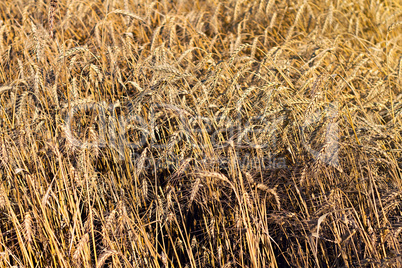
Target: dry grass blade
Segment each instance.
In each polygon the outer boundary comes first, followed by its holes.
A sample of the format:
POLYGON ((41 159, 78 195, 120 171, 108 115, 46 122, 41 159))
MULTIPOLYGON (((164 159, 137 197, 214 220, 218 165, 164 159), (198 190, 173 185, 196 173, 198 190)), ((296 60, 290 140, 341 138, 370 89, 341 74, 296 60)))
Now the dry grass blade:
POLYGON ((0 185, 0 210, 4 210, 2 209, 6 208, 7 196, 5 191, 2 185, 0 185))

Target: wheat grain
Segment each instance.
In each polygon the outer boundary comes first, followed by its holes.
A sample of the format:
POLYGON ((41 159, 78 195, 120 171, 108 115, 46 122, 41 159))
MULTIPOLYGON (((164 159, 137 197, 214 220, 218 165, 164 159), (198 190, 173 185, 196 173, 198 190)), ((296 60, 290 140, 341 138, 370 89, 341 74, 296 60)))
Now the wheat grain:
POLYGON ((115 14, 119 14, 123 15, 128 16, 135 19, 140 21, 144 23, 146 23, 144 19, 137 15, 126 11, 124 10, 115 10, 111 12, 106 15, 115 14))
POLYGON ((190 209, 191 205, 196 197, 197 194, 199 190, 202 185, 201 183, 201 179, 199 178, 197 178, 194 183, 192 187, 188 206, 190 209))
POLYGON ((2 135, 0 142, 0 162, 3 167, 7 166, 9 162, 9 155, 7 151, 6 146, 5 137, 2 135))
POLYGON ((136 170, 137 176, 143 171, 145 164, 146 159, 147 161, 147 150, 149 149, 145 148, 141 154, 137 163, 136 170))
POLYGON ((274 26, 275 25, 278 14, 276 11, 272 16, 270 22, 270 23, 267 29, 270 29, 271 30, 274 26))
POLYGON ((399 26, 402 25, 402 21, 400 21, 398 22, 393 23, 388 27, 387 31, 387 35, 393 31, 399 26))
POLYGON ((76 250, 74 251, 73 258, 74 260, 78 260, 79 259, 81 254, 88 243, 89 241, 89 234, 87 233, 85 233, 81 238, 78 243, 76 250))
POLYGON ((51 38, 55 37, 54 36, 53 31, 54 23, 54 19, 55 13, 57 9, 58 0, 50 0, 49 7, 48 19, 49 23, 49 30, 51 38))
POLYGON ((322 29, 322 33, 324 34, 327 30, 328 27, 332 25, 333 17, 333 12, 334 8, 332 2, 329 8, 328 14, 325 20, 324 25, 322 29))
POLYGON ((2 210, 6 208, 7 204, 7 195, 3 185, 0 185, 0 210, 2 210))
POLYGON ((293 23, 288 32, 286 37, 286 41, 289 41, 293 35, 295 27, 297 27, 300 19, 304 10, 306 3, 306 1, 304 1, 300 8, 299 8, 297 13, 295 19, 294 23, 293 23))
POLYGON ((27 212, 25 215, 24 221, 23 223, 24 229, 24 233, 25 239, 28 244, 31 244, 33 240, 34 233, 32 215, 31 217, 31 213, 27 212))
POLYGON ((89 50, 88 48, 84 46, 85 47, 75 47, 70 49, 64 53, 61 53, 61 54, 58 59, 58 62, 62 61, 65 58, 67 58, 76 54, 80 52, 89 52, 89 50))
POLYGON ((99 257, 97 261, 97 263, 96 268, 99 268, 103 266, 108 258, 112 256, 120 254, 115 250, 105 250, 99 257))
POLYGON ((183 161, 182 162, 178 169, 170 176, 169 180, 172 181, 176 180, 176 179, 180 178, 180 176, 184 173, 187 168, 189 164, 193 159, 194 158, 188 158, 183 161))
POLYGON ((218 172, 199 171, 198 171, 193 175, 203 177, 208 177, 215 178, 222 181, 229 183, 230 183, 229 179, 224 175, 218 172))
POLYGON ((281 208, 281 204, 279 196, 277 192, 277 186, 274 188, 270 188, 267 186, 261 183, 260 183, 258 184, 257 184, 256 188, 260 190, 264 191, 272 195, 274 198, 277 205, 278 210, 282 209, 281 208))
POLYGON ((235 7, 234 10, 234 21, 238 21, 238 17, 240 12, 240 8, 242 4, 245 1, 243 0, 239 0, 241 1, 236 1, 235 7))
POLYGON ((145 203, 147 199, 148 201, 148 193, 149 195, 148 190, 149 190, 148 187, 148 183, 146 179, 143 179, 142 184, 142 196, 145 203))

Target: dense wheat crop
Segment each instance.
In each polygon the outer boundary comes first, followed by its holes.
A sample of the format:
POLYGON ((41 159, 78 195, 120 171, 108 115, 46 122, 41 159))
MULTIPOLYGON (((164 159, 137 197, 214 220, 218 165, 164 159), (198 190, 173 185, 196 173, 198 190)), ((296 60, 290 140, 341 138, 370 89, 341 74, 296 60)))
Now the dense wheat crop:
POLYGON ((376 0, 203 1, 93 0, 2 0, 0 7, 0 267, 370 267, 402 267, 401 163, 402 159, 402 5, 400 1, 376 0))

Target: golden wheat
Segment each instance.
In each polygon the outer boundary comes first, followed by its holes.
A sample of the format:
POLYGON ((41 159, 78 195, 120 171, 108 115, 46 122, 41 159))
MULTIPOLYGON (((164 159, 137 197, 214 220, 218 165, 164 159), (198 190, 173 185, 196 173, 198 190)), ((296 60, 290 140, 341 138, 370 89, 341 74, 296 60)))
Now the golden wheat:
POLYGON ((0 211, 0 266, 77 267, 323 267, 332 266, 359 267, 400 266, 401 241, 399 220, 401 151, 402 71, 400 32, 400 5, 394 1, 267 1, 144 1, 124 0, 94 1, 38 0, 35 4, 6 0, 0 4, 0 211))

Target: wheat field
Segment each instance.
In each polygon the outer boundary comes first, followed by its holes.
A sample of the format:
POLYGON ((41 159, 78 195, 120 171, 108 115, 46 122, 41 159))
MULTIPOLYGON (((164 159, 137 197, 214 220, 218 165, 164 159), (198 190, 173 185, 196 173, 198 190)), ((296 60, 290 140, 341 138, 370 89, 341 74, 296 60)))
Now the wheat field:
POLYGON ((128 0, 2 0, 0 7, 0 267, 353 267, 402 267, 402 174, 402 125, 402 2, 387 0, 287 0, 223 0, 168 1, 128 0))

